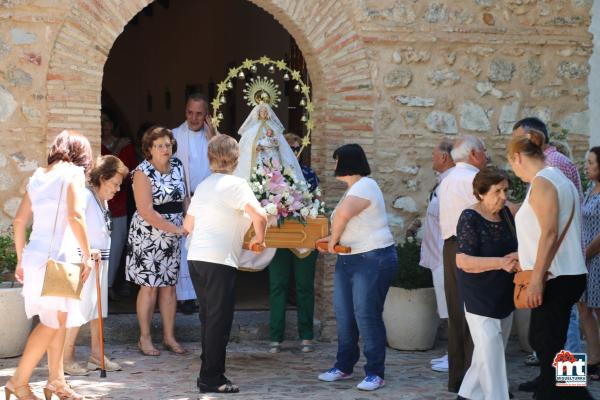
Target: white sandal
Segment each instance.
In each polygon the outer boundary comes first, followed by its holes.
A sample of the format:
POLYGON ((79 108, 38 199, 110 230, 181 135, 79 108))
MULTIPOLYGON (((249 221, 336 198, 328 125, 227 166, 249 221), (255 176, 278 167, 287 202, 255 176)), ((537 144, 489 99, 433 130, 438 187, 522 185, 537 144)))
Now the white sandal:
POLYGON ((70 363, 64 363, 63 366, 64 372, 66 375, 75 376, 85 376, 89 375, 89 370, 78 363, 76 362, 72 362, 70 363))
MULTIPOLYGON (((117 363, 108 359, 105 355, 104 357, 104 366, 106 372, 112 372, 119 371, 123 368, 117 363)), ((101 369, 101 365, 100 360, 90 356, 87 363, 87 368, 92 371, 96 370, 101 369)))

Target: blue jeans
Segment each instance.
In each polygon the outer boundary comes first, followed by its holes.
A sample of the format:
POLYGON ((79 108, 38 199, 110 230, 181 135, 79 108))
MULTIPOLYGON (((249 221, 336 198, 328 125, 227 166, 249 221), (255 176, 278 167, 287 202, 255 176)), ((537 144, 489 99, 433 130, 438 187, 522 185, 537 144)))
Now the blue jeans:
POLYGON ((571 310, 568 329, 567 336, 565 344, 564 349, 572 353, 583 353, 583 348, 581 340, 579 325, 579 316, 576 303, 571 310))
POLYGON ((360 357, 360 350, 358 346, 359 334, 362 338, 364 349, 363 349, 367 362, 364 368, 366 375, 376 375, 384 379, 384 370, 386 346, 386 333, 382 315, 385 299, 390 285, 398 268, 396 248, 392 246, 354 255, 340 255, 337 259, 334 281, 334 304, 336 319, 338 339, 338 349, 335 367, 345 373, 350 374, 360 357))

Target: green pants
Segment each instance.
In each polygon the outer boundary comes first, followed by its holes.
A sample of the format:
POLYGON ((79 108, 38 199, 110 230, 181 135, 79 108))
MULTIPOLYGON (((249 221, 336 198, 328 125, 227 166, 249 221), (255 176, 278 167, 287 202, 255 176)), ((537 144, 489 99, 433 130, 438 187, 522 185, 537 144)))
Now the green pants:
POLYGON ((290 274, 293 268, 296 286, 296 298, 299 336, 301 340, 313 340, 314 290, 315 265, 318 254, 315 250, 305 258, 300 258, 287 249, 278 249, 269 266, 269 292, 270 314, 270 340, 274 342, 282 342, 284 338, 286 305, 288 296, 290 274))

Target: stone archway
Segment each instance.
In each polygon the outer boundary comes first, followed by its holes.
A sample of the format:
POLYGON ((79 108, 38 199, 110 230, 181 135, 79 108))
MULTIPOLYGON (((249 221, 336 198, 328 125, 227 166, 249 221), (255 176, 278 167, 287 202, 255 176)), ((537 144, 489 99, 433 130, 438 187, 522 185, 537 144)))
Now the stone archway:
MULTIPOLYGON (((307 8, 305 3, 292 0, 249 0, 269 13, 294 37, 306 60, 313 84, 313 100, 316 107, 312 155, 314 169, 324 172, 332 167, 331 153, 334 148, 345 141, 356 140, 354 133, 360 131, 363 138, 365 134, 373 134, 374 93, 368 56, 350 12, 341 1, 316 3, 307 8)), ((115 41, 131 18, 152 1, 142 0, 123 2, 112 0, 97 2, 77 0, 71 6, 58 33, 50 55, 47 79, 47 141, 62 129, 76 129, 84 133, 98 149, 100 142, 100 99, 104 64, 115 41)), ((321 320, 324 337, 332 337, 333 313, 331 304, 332 268, 319 268, 317 274, 317 315, 321 320)), ((325 193, 332 182, 323 173, 322 180, 325 193)), ((368 153, 373 140, 361 140, 368 153)), ((331 264, 332 258, 326 258, 324 264, 331 264)))
MULTIPOLYGON (((250 0, 274 16, 296 40, 306 59, 313 83, 317 130, 322 133, 315 138, 315 149, 318 153, 325 143, 323 137, 336 136, 338 140, 343 136, 341 132, 355 130, 372 131, 369 121, 373 110, 373 89, 367 55, 349 12, 338 2, 330 2, 323 7, 304 8, 296 1, 250 0), (327 122, 335 122, 334 127, 327 122)), ((100 126, 99 122, 100 96, 103 68, 113 43, 129 20, 152 1, 143 0, 118 4, 117 0, 109 0, 91 4, 80 0, 71 7, 57 36, 51 53, 47 78, 48 112, 47 136, 51 137, 62 129, 78 129, 87 135, 94 144, 98 144, 100 126)))

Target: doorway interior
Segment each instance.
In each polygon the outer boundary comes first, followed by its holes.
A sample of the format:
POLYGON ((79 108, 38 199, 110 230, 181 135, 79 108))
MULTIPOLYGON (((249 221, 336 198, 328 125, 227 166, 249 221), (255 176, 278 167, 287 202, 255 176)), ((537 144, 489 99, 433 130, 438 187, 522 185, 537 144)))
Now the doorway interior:
MULTIPOLYGON (((301 71, 304 82, 310 82, 304 58, 291 35, 268 13, 247 0, 156 0, 138 13, 127 25, 112 47, 104 68, 102 91, 102 107, 111 109, 119 120, 119 135, 127 137, 139 148, 142 131, 140 127, 153 123, 173 128, 184 122, 185 97, 188 93, 198 91, 208 96, 211 101, 216 92, 216 86, 226 75, 229 69, 238 65, 245 59, 256 59, 266 55, 273 59, 284 59, 291 68, 301 71)), ((260 272, 238 272, 236 310, 268 310, 268 270, 260 272)), ((243 98, 244 81, 237 81, 226 103, 221 108, 225 117, 218 130, 238 138, 237 130, 250 111, 243 98)), ((292 88, 290 82, 281 82, 282 101, 275 111, 288 131, 303 135, 305 130, 300 119, 303 110, 298 105, 300 97, 292 88)), ((135 312, 135 296, 130 296, 126 301, 111 302, 111 312, 135 312)), ((303 152, 302 162, 310 163, 310 150, 303 152)), ((124 285, 122 272, 115 286, 124 285)), ((258 70, 257 75, 268 76, 269 72, 258 70)))

